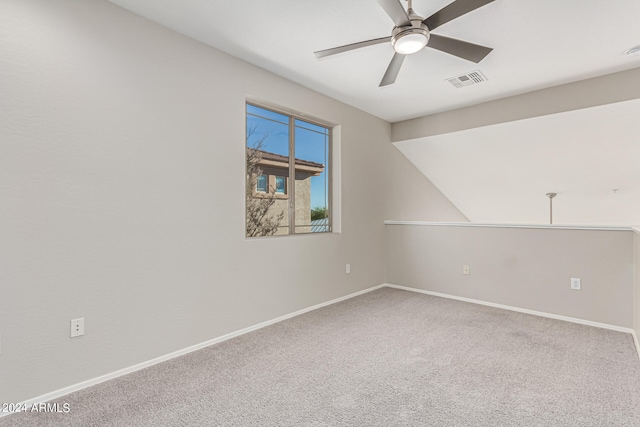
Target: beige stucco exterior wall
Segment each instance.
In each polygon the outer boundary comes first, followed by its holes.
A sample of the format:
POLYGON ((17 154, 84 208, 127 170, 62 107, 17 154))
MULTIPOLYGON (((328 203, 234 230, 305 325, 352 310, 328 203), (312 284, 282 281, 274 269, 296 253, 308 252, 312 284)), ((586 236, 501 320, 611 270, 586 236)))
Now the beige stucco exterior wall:
MULTIPOLYGON (((295 210, 296 233, 306 233, 310 232, 310 226, 305 226, 311 223, 311 194, 310 177, 306 177, 295 181, 295 197, 296 201, 295 210)), ((277 194, 273 205, 270 209, 270 217, 274 218, 281 214, 283 215, 283 219, 280 224, 278 230, 274 235, 289 235, 289 210, 290 196, 288 192, 286 195, 277 194)))
POLYGON ((296 233, 306 233, 310 232, 311 214, 311 177, 306 177, 303 179, 295 179, 295 215, 296 233))

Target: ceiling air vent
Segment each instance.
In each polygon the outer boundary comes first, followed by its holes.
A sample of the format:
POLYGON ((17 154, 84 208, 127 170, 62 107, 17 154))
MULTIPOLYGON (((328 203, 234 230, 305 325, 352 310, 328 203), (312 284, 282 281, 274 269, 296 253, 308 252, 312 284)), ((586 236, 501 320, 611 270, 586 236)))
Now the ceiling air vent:
POLYGON ((460 88, 468 86, 487 81, 488 79, 483 75, 481 71, 477 70, 465 74, 447 79, 445 79, 457 88, 460 88))

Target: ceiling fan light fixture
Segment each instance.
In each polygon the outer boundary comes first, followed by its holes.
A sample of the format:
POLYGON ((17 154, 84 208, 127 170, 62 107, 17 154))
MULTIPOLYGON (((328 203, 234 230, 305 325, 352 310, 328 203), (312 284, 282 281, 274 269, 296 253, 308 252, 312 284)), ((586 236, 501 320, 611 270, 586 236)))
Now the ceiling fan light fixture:
POLYGON ((398 32, 394 31, 392 38, 392 45, 395 51, 400 54, 407 55, 415 53, 425 48, 429 40, 429 33, 426 27, 411 27, 407 28, 398 28, 398 32))
POLYGON ((640 45, 627 50, 625 53, 628 56, 640 56, 640 45))

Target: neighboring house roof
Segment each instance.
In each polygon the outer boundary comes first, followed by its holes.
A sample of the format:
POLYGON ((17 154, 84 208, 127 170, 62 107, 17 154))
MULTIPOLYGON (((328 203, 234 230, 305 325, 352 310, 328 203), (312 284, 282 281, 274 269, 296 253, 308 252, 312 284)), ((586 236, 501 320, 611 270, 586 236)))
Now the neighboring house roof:
MULTIPOLYGON (((262 156, 262 160, 268 160, 279 161, 289 163, 289 156, 285 156, 265 151, 261 150, 257 150, 260 151, 262 156)), ((322 164, 306 160, 295 158, 295 164, 298 165, 308 166, 320 168, 324 168, 324 165, 322 164)))
MULTIPOLYGON (((259 165, 277 167, 288 168, 289 160, 289 156, 285 156, 262 150, 257 150, 261 155, 261 159, 258 163, 259 165)), ((324 171, 325 165, 316 162, 295 158, 295 166, 296 170, 306 171, 313 175, 318 175, 324 171)))

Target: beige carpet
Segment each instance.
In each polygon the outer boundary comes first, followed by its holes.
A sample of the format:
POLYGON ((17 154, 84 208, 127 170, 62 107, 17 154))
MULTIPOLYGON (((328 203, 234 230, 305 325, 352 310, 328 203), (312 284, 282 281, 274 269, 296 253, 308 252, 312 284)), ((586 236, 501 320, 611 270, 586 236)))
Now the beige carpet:
POLYGON ((190 354, 72 394, 56 400, 70 405, 69 414, 20 413, 0 419, 1 426, 640 426, 640 364, 631 335, 388 288, 384 288, 295 318, 190 354))

